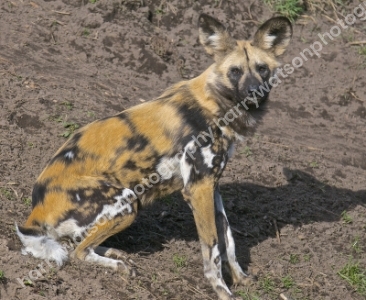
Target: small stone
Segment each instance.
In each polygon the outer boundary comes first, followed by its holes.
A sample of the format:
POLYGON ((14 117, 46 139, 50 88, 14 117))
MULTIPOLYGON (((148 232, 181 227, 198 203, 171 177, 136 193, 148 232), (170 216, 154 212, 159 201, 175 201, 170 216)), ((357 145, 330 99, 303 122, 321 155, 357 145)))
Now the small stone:
POLYGON ((300 240, 304 240, 305 238, 306 237, 302 234, 299 234, 298 237, 300 240))

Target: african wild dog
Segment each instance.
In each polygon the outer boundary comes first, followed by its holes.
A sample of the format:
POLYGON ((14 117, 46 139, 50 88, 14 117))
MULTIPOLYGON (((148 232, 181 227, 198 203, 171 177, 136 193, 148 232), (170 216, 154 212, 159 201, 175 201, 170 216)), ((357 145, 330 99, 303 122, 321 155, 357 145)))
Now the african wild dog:
MULTIPOLYGON (((199 18, 199 38, 208 53, 213 56, 215 62, 199 76, 189 81, 182 81, 165 91, 159 98, 128 109, 114 116, 96 121, 82 128, 61 147, 38 178, 32 193, 33 209, 24 227, 17 227, 17 232, 27 252, 39 258, 52 260, 61 265, 67 258, 67 251, 60 243, 60 239, 69 238, 77 245, 71 255, 76 258, 133 274, 133 269, 128 262, 122 260, 123 254, 118 250, 99 246, 104 240, 128 227, 136 217, 138 209, 167 194, 180 190, 185 200, 192 209, 202 249, 204 268, 204 273, 221 299, 235 299, 222 278, 221 266, 223 261, 231 273, 234 283, 245 283, 248 278, 237 262, 234 242, 224 209, 218 186, 218 181, 227 163, 233 144, 238 137, 244 135, 253 122, 250 111, 256 109, 252 102, 248 111, 238 104, 260 90, 261 85, 267 82, 279 66, 276 58, 286 50, 292 35, 292 26, 288 19, 281 17, 272 18, 259 27, 252 41, 234 40, 220 22, 203 13, 199 18), (232 122, 223 122, 223 116, 234 107, 240 116, 232 122), (141 184, 142 178, 149 178, 150 182, 141 184)), ((261 106, 268 96, 269 91, 256 98, 261 106)))

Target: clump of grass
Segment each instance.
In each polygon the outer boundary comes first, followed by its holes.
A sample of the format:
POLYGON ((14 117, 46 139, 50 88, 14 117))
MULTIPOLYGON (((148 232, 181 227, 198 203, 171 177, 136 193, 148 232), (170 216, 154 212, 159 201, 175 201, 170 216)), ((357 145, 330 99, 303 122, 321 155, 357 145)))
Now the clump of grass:
POLYGON ((158 15, 161 15, 165 13, 164 8, 163 10, 162 6, 159 7, 155 9, 155 13, 158 15))
POLYGON ((362 248, 360 242, 360 238, 357 236, 354 240, 352 244, 352 248, 356 253, 360 253, 362 252, 362 248))
POLYGON ((245 146, 241 152, 239 152, 245 154, 246 157, 248 157, 252 155, 252 152, 249 146, 245 146))
POLYGON ((352 217, 346 212, 348 211, 343 211, 341 214, 341 215, 343 222, 343 223, 348 224, 352 223, 353 221, 352 217))
POLYGON ((361 269, 358 263, 354 262, 348 262, 338 273, 338 275, 348 282, 356 291, 358 293, 363 296, 366 296, 366 273, 365 269, 361 269))
POLYGON ((2 194, 6 199, 11 200, 12 200, 12 193, 9 189, 5 188, 0 188, 0 194, 2 194))
POLYGON ((266 293, 270 293, 275 287, 275 285, 274 280, 267 276, 260 281, 260 286, 266 293))
POLYGON ((319 167, 318 162, 315 161, 311 161, 313 162, 309 162, 311 163, 309 164, 311 168, 318 168, 319 167))
POLYGON ((176 267, 177 268, 182 268, 186 266, 187 259, 186 258, 184 255, 174 254, 173 256, 173 260, 174 264, 176 267))
POLYGON ((92 111, 87 111, 86 115, 87 113, 87 117, 92 118, 96 117, 95 116, 95 113, 92 111))
POLYGON ((29 197, 26 197, 22 198, 23 203, 27 206, 31 206, 32 203, 32 199, 29 197))
POLYGON ((296 19, 304 12, 304 8, 298 0, 264 0, 265 3, 270 6, 273 10, 290 19, 290 21, 294 21, 296 19))
POLYGON ((359 48, 359 54, 365 56, 366 56, 366 46, 363 46, 359 48))
POLYGON ((298 254, 290 254, 289 262, 292 264, 296 264, 299 263, 300 259, 298 254))
POLYGON ((66 132, 65 130, 61 135, 63 137, 67 138, 71 136, 74 132, 75 130, 79 128, 79 125, 73 122, 66 122, 62 125, 64 125, 64 128, 66 128, 66 132))
POLYGON ((312 256, 311 254, 305 254, 304 256, 303 254, 303 259, 305 262, 309 262, 312 256))
POLYGON ((58 115, 52 115, 54 116, 49 116, 48 119, 48 121, 53 121, 59 123, 63 122, 63 117, 58 115))
POLYGON ((240 290, 235 293, 242 298, 244 300, 260 300, 259 296, 258 296, 254 294, 252 294, 247 291, 242 291, 240 290))
POLYGON ((290 275, 286 275, 288 276, 283 277, 281 280, 284 287, 284 288, 289 289, 295 285, 295 283, 293 279, 290 275))
POLYGON ((6 280, 5 279, 5 275, 4 271, 0 270, 0 281, 6 280))
POLYGON ((72 103, 68 101, 65 101, 61 104, 64 106, 69 110, 72 110, 73 108, 73 104, 72 103))
POLYGON ((84 28, 81 34, 83 36, 89 36, 90 34, 90 30, 88 28, 84 28))

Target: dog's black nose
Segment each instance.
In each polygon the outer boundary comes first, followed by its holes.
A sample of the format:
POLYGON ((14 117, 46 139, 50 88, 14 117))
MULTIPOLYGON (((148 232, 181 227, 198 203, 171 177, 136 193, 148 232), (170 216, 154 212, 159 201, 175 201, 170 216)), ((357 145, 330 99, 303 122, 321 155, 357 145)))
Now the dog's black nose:
POLYGON ((248 95, 251 95, 258 91, 259 87, 256 85, 249 85, 248 89, 247 90, 248 95))

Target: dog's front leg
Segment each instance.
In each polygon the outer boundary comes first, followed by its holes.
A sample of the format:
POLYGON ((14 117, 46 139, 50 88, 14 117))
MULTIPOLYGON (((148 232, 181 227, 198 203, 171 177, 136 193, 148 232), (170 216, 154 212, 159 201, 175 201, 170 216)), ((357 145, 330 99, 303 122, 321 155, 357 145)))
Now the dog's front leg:
POLYGON ((185 200, 188 202, 192 209, 202 249, 205 277, 209 280, 221 300, 235 299, 225 283, 222 276, 221 263, 221 255, 219 250, 218 237, 215 221, 214 187, 214 179, 207 177, 196 182, 188 183, 185 187, 182 192, 185 200))
POLYGON ((229 268, 232 278, 234 284, 247 284, 251 283, 252 278, 244 273, 241 268, 237 260, 235 252, 235 245, 231 230, 224 208, 222 198, 219 191, 218 186, 215 190, 214 197, 215 206, 216 222, 218 234, 219 247, 223 264, 227 264, 229 268))

